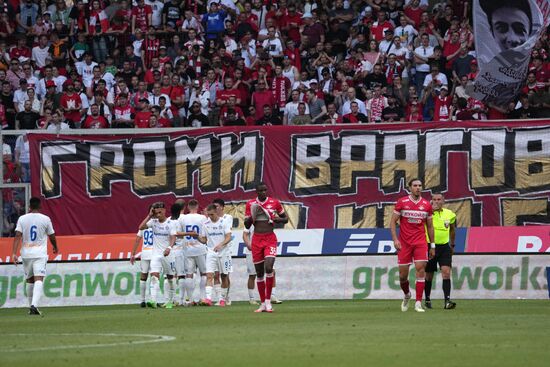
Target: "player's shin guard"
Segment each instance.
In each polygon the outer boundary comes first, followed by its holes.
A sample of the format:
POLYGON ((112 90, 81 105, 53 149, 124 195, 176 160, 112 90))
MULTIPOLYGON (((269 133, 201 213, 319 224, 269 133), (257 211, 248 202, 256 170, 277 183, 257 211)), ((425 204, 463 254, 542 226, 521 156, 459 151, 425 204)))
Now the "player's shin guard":
POLYGON ((443 283, 442 286, 444 294, 445 299, 446 301, 450 299, 451 287, 451 283, 450 279, 443 279, 443 283))
POLYGON ((416 301, 421 301, 424 292, 425 286, 425 279, 423 278, 418 278, 416 281, 416 301))
POLYGON ((160 288, 159 279, 155 276, 151 276, 150 281, 150 290, 152 301, 155 303, 159 303, 158 300, 158 296, 160 292, 160 288))
POLYGON ((175 288, 174 279, 166 279, 165 286, 165 289, 167 289, 168 298, 168 302, 172 303, 174 302, 175 292, 175 288), (167 288, 166 286, 167 284, 168 286, 167 288))
POLYGON ((424 292, 425 294, 425 298, 426 300, 430 300, 432 287, 432 280, 425 280, 425 288, 424 292))
MULTIPOLYGON (((186 291, 186 279, 184 278, 179 278, 178 281, 178 285, 180 293, 180 298, 182 304, 186 299, 185 297, 186 291)), ((188 293, 187 295, 188 299, 190 297, 188 293)))
POLYGON ((211 286, 206 286, 205 289, 205 298, 209 300, 212 300, 213 287, 211 286))
POLYGON ((409 280, 405 280, 407 281, 400 281, 400 286, 406 296, 407 295, 410 293, 410 289, 409 280))
POLYGON ((261 303, 264 303, 266 298, 266 283, 264 280, 264 278, 259 278, 259 276, 256 280, 257 287, 260 298, 261 303))
POLYGON ((186 292, 188 297, 190 301, 195 301, 194 296, 195 282, 194 278, 186 278, 184 281, 186 292))
POLYGON ((38 307, 43 291, 43 282, 44 281, 40 280, 39 281, 35 281, 34 285, 33 294, 32 298, 31 305, 35 307, 38 307))
POLYGON ((250 300, 254 300, 255 298, 254 291, 256 290, 252 289, 248 289, 248 295, 250 300))
POLYGON ((224 300, 225 301, 227 299, 228 295, 229 288, 221 288, 220 295, 220 300, 224 300))
POLYGON ((206 298, 206 291, 207 277, 205 276, 201 276, 200 281, 200 298, 202 299, 206 298))
POLYGON ((26 283, 26 294, 29 306, 29 308, 32 304, 33 293, 34 287, 34 283, 26 283))
POLYGON ((213 293, 214 299, 215 299, 219 301, 221 294, 221 285, 219 284, 214 284, 214 295, 213 293))
POLYGON ((267 300, 271 300, 273 286, 274 280, 274 274, 272 273, 266 273, 266 278, 265 282, 266 286, 265 297, 267 300))
POLYGON ((146 295, 147 281, 141 280, 140 281, 140 291, 141 301, 144 302, 146 301, 146 295))

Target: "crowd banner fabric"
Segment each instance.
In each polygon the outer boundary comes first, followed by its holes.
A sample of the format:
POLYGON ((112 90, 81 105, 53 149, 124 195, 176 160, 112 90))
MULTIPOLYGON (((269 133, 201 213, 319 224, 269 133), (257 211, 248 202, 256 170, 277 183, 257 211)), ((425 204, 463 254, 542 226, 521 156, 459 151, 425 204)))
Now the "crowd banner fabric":
MULTIPOLYGON (((381 299, 395 299, 397 313, 402 295, 399 283, 399 274, 396 256, 360 256, 334 257, 324 257, 282 258, 277 260, 277 291, 280 298, 287 300, 310 299, 354 299, 358 300, 381 299), (303 279, 308 279, 308 285, 304 285, 303 279)), ((462 255, 453 257, 452 284, 454 299, 513 299, 518 298, 543 299, 548 297, 548 286, 545 271, 550 259, 550 255, 462 255)), ((140 273, 139 264, 132 265, 128 262, 113 261, 90 263, 53 263, 47 265, 47 275, 44 282, 44 296, 41 301, 43 306, 68 306, 122 304, 139 304, 140 284, 140 273)), ((22 266, 4 265, 0 277, 0 307, 28 307, 24 293, 24 279, 22 266)), ((237 301, 248 300, 246 263, 244 259, 234 259, 234 271, 231 276, 231 299, 237 301)), ((436 300, 443 298, 439 276, 435 277, 432 298, 436 300)), ((411 283, 415 273, 411 272, 411 283)))
POLYGON ((142 135, 55 135, 30 133, 32 195, 42 197, 44 213, 50 216, 58 235, 135 233, 138 225, 146 215, 150 204, 162 199, 169 207, 176 198, 197 199, 202 209, 216 197, 226 200, 226 212, 234 216, 234 228, 242 228, 246 201, 256 197, 255 186, 262 181, 268 185, 268 195, 280 199, 289 217, 286 229, 332 228, 388 228, 394 204, 398 198, 407 194, 406 182, 417 177, 424 181, 426 199, 435 191, 445 193, 447 206, 457 213, 458 227, 539 224, 550 224, 549 204, 550 182, 550 128, 547 121, 532 122, 407 124, 341 126, 308 126, 248 127, 236 132, 233 128, 199 129, 142 135))
POLYGON ((479 70, 473 86, 473 97, 486 103, 490 103, 500 106, 505 106, 517 98, 526 78, 532 49, 550 21, 550 0, 474 0, 473 9, 473 16, 476 52, 479 70))
POLYGON ((493 252, 506 253, 550 253, 550 226, 525 226, 523 227, 486 227, 482 228, 478 227, 469 229, 466 252, 470 253, 481 252, 489 253, 493 252))

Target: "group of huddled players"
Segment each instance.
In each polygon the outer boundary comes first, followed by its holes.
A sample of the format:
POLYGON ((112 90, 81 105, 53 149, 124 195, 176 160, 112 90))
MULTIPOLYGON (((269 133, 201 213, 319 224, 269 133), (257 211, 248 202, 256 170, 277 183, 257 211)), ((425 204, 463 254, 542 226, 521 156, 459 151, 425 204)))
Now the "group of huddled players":
MULTIPOLYGON (((207 306, 215 305, 223 307, 231 305, 230 292, 230 275, 233 270, 231 254, 235 239, 232 230, 234 217, 224 212, 225 203, 223 199, 216 199, 205 208, 203 214, 199 213, 199 202, 191 198, 185 206, 185 200, 179 199, 171 205, 169 216, 164 201, 152 204, 148 213, 139 226, 130 261, 133 265, 136 260, 136 252, 141 242, 140 266, 141 270, 140 287, 141 307, 163 308, 172 308, 177 305, 186 306, 202 305, 207 306), (200 292, 195 292, 197 274, 200 278, 200 292), (164 277, 164 295, 159 284, 162 280, 161 273, 164 277), (179 299, 176 301, 176 287, 179 287, 179 299), (146 300, 148 287, 150 291, 150 299, 146 300)), ((272 304, 281 302, 272 294, 275 283, 273 267, 277 249, 277 240, 273 230, 275 223, 286 223, 288 218, 280 202, 267 196, 267 186, 261 182, 256 188, 257 198, 248 201, 246 205, 243 238, 246 248, 249 303, 258 305, 254 295, 254 279, 257 286, 261 304, 256 312, 273 312, 272 304)))

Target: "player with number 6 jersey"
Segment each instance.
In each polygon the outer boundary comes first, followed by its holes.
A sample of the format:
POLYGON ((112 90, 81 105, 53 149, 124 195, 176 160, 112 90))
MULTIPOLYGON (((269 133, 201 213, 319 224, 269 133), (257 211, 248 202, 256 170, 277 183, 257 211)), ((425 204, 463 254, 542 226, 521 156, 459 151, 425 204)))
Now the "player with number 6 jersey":
POLYGON ((30 208, 30 213, 20 216, 17 222, 15 232, 15 236, 13 244, 12 259, 16 266, 18 261, 17 253, 21 244, 21 254, 26 282, 26 289, 29 305, 29 315, 41 315, 38 307, 43 291, 43 282, 46 275, 46 264, 48 259, 47 248, 47 242, 49 237, 53 247, 53 253, 57 254, 58 250, 53 226, 50 218, 40 212, 41 205, 39 197, 32 197, 29 202, 30 208))

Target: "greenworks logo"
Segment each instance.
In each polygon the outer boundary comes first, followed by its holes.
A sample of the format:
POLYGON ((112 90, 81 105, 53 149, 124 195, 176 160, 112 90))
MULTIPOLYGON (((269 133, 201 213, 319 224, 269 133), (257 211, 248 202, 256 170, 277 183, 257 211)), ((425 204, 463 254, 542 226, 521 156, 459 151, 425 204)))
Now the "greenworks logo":
MULTIPOLYGON (((543 281, 544 271, 542 266, 529 267, 529 257, 522 257, 520 266, 462 266, 453 268, 451 279, 453 289, 475 291, 479 290, 492 291, 507 290, 511 291, 526 290, 543 290, 548 289, 548 285, 543 281)), ((369 297, 373 291, 389 289, 394 290, 400 290, 399 275, 399 268, 395 267, 357 267, 353 273, 353 286, 358 292, 353 294, 353 299, 363 299, 369 297)), ((414 268, 411 266, 410 281, 413 285, 415 280, 414 268)), ((434 278, 434 289, 436 282, 441 280, 439 275, 434 278)))
MULTIPOLYGON (((131 294, 139 295, 140 273, 126 272, 121 272, 117 273, 79 273, 59 275, 54 273, 45 277, 44 284, 44 297, 55 298, 107 296, 112 295, 123 296, 127 296, 131 294)), ((4 305, 8 299, 15 299, 24 293, 24 276, 0 276, 0 307, 4 305)))

